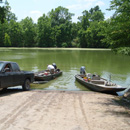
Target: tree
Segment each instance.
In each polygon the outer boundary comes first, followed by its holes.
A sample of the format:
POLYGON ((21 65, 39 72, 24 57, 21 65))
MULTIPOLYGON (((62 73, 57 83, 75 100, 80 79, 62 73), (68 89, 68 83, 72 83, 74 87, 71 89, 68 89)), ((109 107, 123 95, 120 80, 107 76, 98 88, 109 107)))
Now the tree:
POLYGON ((102 47, 109 48, 110 46, 110 39, 106 37, 111 33, 110 30, 111 26, 110 25, 110 19, 107 20, 99 22, 99 26, 100 30, 98 33, 98 37, 99 35, 101 39, 100 41, 102 42, 100 43, 102 47), (108 30, 109 30, 109 31, 108 32, 108 30))
POLYGON ((10 36, 6 33, 5 32, 4 44, 5 47, 10 47, 11 45, 10 36))
POLYGON ((61 41, 62 43, 61 36, 61 30, 60 26, 59 26, 55 25, 57 26, 52 27, 51 33, 51 37, 55 47, 61 47, 61 41))
POLYGON ((11 20, 15 20, 16 22, 17 19, 14 13, 11 12, 11 7, 10 7, 8 2, 6 0, 5 5, 6 6, 1 7, 0 5, 0 19, 1 23, 4 23, 5 18, 8 22, 11 20))
POLYGON ((82 12, 83 16, 78 17, 79 21, 80 19, 81 26, 84 30, 88 30, 86 29, 88 28, 90 23, 89 20, 90 16, 89 12, 85 10, 85 11, 82 12))
MULTIPOLYGON (((14 13, 11 12, 11 7, 10 7, 8 2, 6 0, 5 5, 6 6, 0 7, 0 46, 11 46, 11 45, 13 38, 11 37, 13 34, 13 32, 10 32, 10 28, 11 30, 10 25, 11 24, 9 24, 11 20, 15 20, 14 21, 17 19, 14 13)), ((17 35, 15 35, 14 38, 17 38, 15 36, 17 35)))
POLYGON ((49 11, 49 17, 51 21, 52 32, 53 36, 53 40, 55 41, 55 45, 58 47, 62 47, 62 45, 66 47, 70 47, 71 46, 72 36, 71 37, 72 30, 71 32, 72 28, 72 21, 71 23, 72 16, 75 14, 70 13, 69 10, 63 7, 60 6, 58 7, 54 10, 52 9, 50 13, 49 11), (57 33, 55 32, 58 31, 57 33))
POLYGON ((52 38, 51 33, 52 35, 51 31, 52 31, 50 18, 44 14, 43 15, 43 16, 38 19, 38 25, 37 23, 38 29, 38 46, 41 47, 53 47, 53 45, 54 47, 52 38))
POLYGON ((106 34, 107 34, 105 38, 107 42, 108 39, 112 46, 112 48, 123 47, 130 47, 130 1, 128 0, 112 0, 111 3, 109 11, 110 10, 116 10, 114 15, 113 16, 110 21, 109 28, 106 29, 106 34))
POLYGON ((86 32, 85 30, 81 29, 78 31, 78 34, 80 45, 81 48, 85 48, 88 47, 87 37, 86 32))
POLYGON ((68 9, 61 6, 57 7, 54 11, 53 8, 50 13, 49 11, 49 17, 51 18, 51 22, 52 26, 51 24, 52 27, 57 25, 58 26, 61 24, 65 24, 67 20, 68 21, 71 22, 72 18, 73 15, 74 17, 74 14, 70 13, 68 9))
POLYGON ((99 6, 95 6, 97 7, 92 8, 88 11, 86 10, 82 12, 83 16, 80 16, 78 19, 81 21, 78 23, 80 27, 78 33, 79 40, 80 42, 80 46, 83 47, 94 47, 92 48, 105 47, 101 45, 101 40, 102 36, 100 34, 100 36, 98 35, 101 30, 100 27, 102 26, 99 26, 99 22, 104 20, 104 15, 99 8, 99 6))
POLYGON ((32 18, 27 17, 20 22, 22 28, 23 36, 23 46, 28 47, 28 46, 31 47, 36 46, 36 27, 34 23, 33 22, 32 18))
POLYGON ((11 42, 13 47, 21 47, 22 46, 23 36, 22 29, 21 25, 17 22, 13 20, 11 20, 9 24, 8 22, 8 34, 10 37, 11 42))
POLYGON ((3 26, 0 21, 0 47, 3 46, 3 26))
POLYGON ((6 18, 5 13, 5 8, 0 6, 0 22, 3 23, 4 23, 4 19, 6 18))
POLYGON ((90 9, 89 11, 90 15, 90 21, 99 21, 97 22, 102 21, 104 20, 104 15, 100 9, 99 6, 95 6, 95 7, 90 9))
POLYGON ((16 21, 17 19, 14 13, 11 12, 11 8, 8 2, 6 0, 4 8, 5 13, 5 17, 8 22, 10 22, 12 20, 16 21))
POLYGON ((3 47, 4 45, 5 33, 8 33, 8 23, 6 19, 4 19, 4 23, 1 23, 0 21, 0 46, 3 47))
POLYGON ((102 23, 103 25, 103 21, 100 22, 96 21, 91 23, 89 28, 88 29, 86 33, 87 33, 86 36, 87 34, 88 47, 95 48, 105 48, 109 47, 106 43, 102 42, 102 40, 104 37, 104 36, 101 31, 102 31, 103 27, 102 23))

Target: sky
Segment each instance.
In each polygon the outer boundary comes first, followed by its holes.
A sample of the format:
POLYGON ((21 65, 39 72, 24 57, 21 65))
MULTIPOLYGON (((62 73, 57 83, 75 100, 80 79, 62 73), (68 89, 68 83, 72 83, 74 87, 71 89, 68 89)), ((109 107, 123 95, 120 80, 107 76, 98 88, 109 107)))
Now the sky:
POLYGON ((89 10, 97 5, 99 6, 102 11, 105 15, 105 19, 110 18, 114 12, 115 11, 107 11, 106 8, 107 10, 110 6, 110 1, 112 0, 7 0, 8 1, 10 6, 11 6, 11 11, 15 14, 18 19, 18 21, 20 21, 28 16, 29 17, 31 17, 36 24, 38 18, 44 14, 46 14, 52 10, 53 9, 58 8, 56 7, 60 6, 64 7, 70 10, 68 11, 75 14, 76 15, 72 17, 72 22, 77 22, 78 20, 77 18, 80 16, 82 16, 82 12, 85 10, 89 11, 89 10))

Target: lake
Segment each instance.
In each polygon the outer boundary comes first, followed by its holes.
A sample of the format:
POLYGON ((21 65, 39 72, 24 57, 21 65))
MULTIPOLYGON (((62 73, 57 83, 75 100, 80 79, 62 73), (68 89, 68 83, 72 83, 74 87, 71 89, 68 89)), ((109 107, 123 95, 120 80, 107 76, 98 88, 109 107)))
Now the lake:
POLYGON ((42 70, 46 69, 48 64, 56 63, 57 67, 61 69, 63 72, 62 76, 59 77, 53 80, 48 82, 45 84, 32 84, 31 87, 33 89, 55 90, 64 90, 73 91, 71 90, 77 91, 84 90, 82 91, 87 91, 87 89, 76 81, 74 76, 79 73, 80 69, 81 66, 85 66, 87 72, 94 73, 101 75, 101 77, 107 78, 109 80, 110 74, 111 76, 111 81, 122 86, 126 87, 130 86, 130 56, 118 55, 115 54, 109 50, 95 50, 89 49, 91 50, 79 49, 42 49, 38 48, 34 49, 16 49, 0 48, 0 61, 13 61, 18 63, 22 71, 23 70, 27 70, 36 72, 42 70))

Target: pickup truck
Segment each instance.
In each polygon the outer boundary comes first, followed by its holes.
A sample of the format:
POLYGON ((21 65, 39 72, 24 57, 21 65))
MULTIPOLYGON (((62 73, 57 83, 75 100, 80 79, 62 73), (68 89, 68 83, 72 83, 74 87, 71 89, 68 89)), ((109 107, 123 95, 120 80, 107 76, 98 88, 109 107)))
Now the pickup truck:
POLYGON ((5 61, 0 61, 0 90, 3 89, 5 89, 9 87, 20 86, 18 85, 22 86, 23 90, 29 90, 30 88, 30 82, 31 84, 34 80, 34 74, 33 72, 25 71, 21 71, 17 63, 13 62, 5 61))

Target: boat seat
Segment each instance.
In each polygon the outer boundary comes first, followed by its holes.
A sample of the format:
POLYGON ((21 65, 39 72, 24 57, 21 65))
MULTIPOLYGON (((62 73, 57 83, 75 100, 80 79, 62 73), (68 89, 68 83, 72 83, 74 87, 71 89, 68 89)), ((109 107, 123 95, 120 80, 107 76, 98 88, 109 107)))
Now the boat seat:
POLYGON ((98 75, 93 75, 92 78, 92 80, 100 80, 100 76, 98 75))
POLYGON ((79 76, 83 78, 87 76, 86 75, 82 74, 79 76))
POLYGON ((103 86, 105 82, 101 80, 91 80, 91 83, 98 84, 102 84, 103 86))

